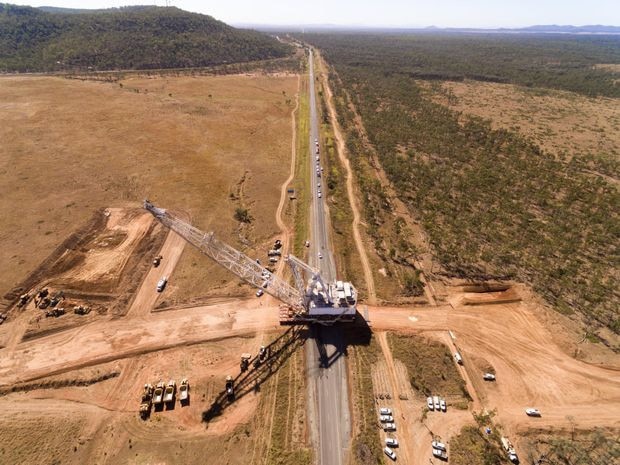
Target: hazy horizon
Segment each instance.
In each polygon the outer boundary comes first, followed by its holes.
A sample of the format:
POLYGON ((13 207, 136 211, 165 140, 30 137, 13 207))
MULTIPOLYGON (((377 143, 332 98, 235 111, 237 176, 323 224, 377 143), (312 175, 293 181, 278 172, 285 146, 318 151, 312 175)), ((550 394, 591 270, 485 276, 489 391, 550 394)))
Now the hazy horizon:
MULTIPOLYGON (((620 9, 614 0, 592 0, 586 4, 573 0, 530 0, 498 2, 491 0, 473 0, 466 2, 455 0, 441 0, 431 5, 426 1, 386 0, 380 3, 367 0, 342 0, 338 1, 316 0, 313 7, 305 11, 297 5, 281 0, 260 3, 250 0, 238 0, 231 2, 186 0, 168 1, 168 6, 174 6, 184 10, 210 15, 229 24, 265 26, 274 26, 388 28, 423 28, 433 26, 439 28, 518 28, 539 25, 570 25, 574 26, 595 25, 620 26, 620 9)), ((8 3, 38 7, 45 6, 86 9, 94 9, 138 5, 167 6, 165 1, 69 0, 35 0, 9 2, 8 3)))

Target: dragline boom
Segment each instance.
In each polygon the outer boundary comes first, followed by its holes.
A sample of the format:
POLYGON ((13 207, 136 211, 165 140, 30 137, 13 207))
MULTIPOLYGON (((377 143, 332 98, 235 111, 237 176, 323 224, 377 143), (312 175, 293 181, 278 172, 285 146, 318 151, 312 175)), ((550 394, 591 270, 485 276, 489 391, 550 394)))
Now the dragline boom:
POLYGON ((165 226, 174 231, 206 255, 251 285, 259 288, 263 288, 266 292, 299 311, 304 308, 304 299, 302 293, 241 252, 214 237, 214 232, 204 232, 180 219, 166 210, 157 207, 145 199, 143 207, 165 226))

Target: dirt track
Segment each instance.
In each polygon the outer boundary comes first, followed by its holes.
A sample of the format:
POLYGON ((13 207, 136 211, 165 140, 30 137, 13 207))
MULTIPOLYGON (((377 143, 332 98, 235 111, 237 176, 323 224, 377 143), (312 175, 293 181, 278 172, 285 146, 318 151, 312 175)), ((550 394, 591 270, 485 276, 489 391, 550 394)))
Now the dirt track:
POLYGON ((368 295, 368 302, 372 305, 376 305, 376 294, 373 274, 360 231, 361 216, 357 205, 353 174, 349 160, 346 154, 346 147, 338 121, 333 101, 333 95, 326 77, 325 63, 317 52, 320 74, 323 86, 327 93, 326 103, 329 111, 330 120, 334 133, 337 144, 337 151, 340 161, 346 172, 346 181, 347 195, 353 215, 352 228, 354 241, 362 264, 368 295))

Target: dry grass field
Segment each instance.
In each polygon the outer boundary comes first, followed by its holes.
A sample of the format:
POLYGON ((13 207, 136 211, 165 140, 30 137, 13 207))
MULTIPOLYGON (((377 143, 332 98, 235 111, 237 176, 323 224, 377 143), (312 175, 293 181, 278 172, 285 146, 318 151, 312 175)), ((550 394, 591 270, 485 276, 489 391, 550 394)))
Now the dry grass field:
POLYGON ((596 155, 601 154, 620 156, 620 108, 615 100, 610 98, 589 98, 571 92, 542 89, 531 89, 520 86, 472 81, 443 83, 444 97, 440 102, 448 105, 451 109, 491 120, 494 128, 512 128, 531 138, 551 153, 565 152, 571 156, 588 153, 596 155))
MULTIPOLYGON (((206 230, 215 230, 222 239, 250 250, 263 245, 278 232, 274 216, 280 193, 280 184, 287 178, 291 135, 290 114, 294 106, 298 77, 291 75, 237 75, 216 77, 132 77, 117 83, 71 80, 55 77, 2 77, 0 83, 0 209, 3 220, 0 230, 0 295, 5 294, 36 268, 66 237, 88 221, 97 210, 112 207, 139 206, 143 198, 149 198, 157 204, 189 214, 193 223, 206 230), (249 227, 240 228, 233 215, 237 207, 248 208, 253 220, 249 227)), ((168 298, 183 301, 210 294, 231 293, 230 288, 219 292, 217 288, 232 283, 232 293, 239 292, 238 281, 190 248, 186 248, 174 276, 174 291, 168 298)))

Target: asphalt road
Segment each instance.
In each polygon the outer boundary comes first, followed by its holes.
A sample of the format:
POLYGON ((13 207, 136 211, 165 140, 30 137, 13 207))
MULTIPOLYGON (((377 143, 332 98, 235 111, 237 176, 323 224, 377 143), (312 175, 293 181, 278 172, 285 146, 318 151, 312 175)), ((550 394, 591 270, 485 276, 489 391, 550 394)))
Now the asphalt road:
MULTIPOLYGON (((346 349, 342 330, 339 326, 327 327, 316 324, 311 330, 311 335, 306 344, 307 369, 309 397, 310 421, 313 441, 319 465, 340 465, 346 462, 346 457, 350 443, 350 416, 348 403, 347 374, 344 354, 346 349)), ((335 262, 330 248, 329 231, 329 221, 325 204, 325 197, 318 198, 318 191, 324 192, 324 178, 317 176, 316 146, 315 141, 319 136, 319 128, 315 90, 315 82, 312 51, 310 53, 309 68, 310 88, 310 150, 312 202, 311 207, 311 240, 309 265, 320 269, 324 282, 332 282, 336 277, 335 262)), ((320 154, 320 161, 322 165, 322 154, 320 154)))

